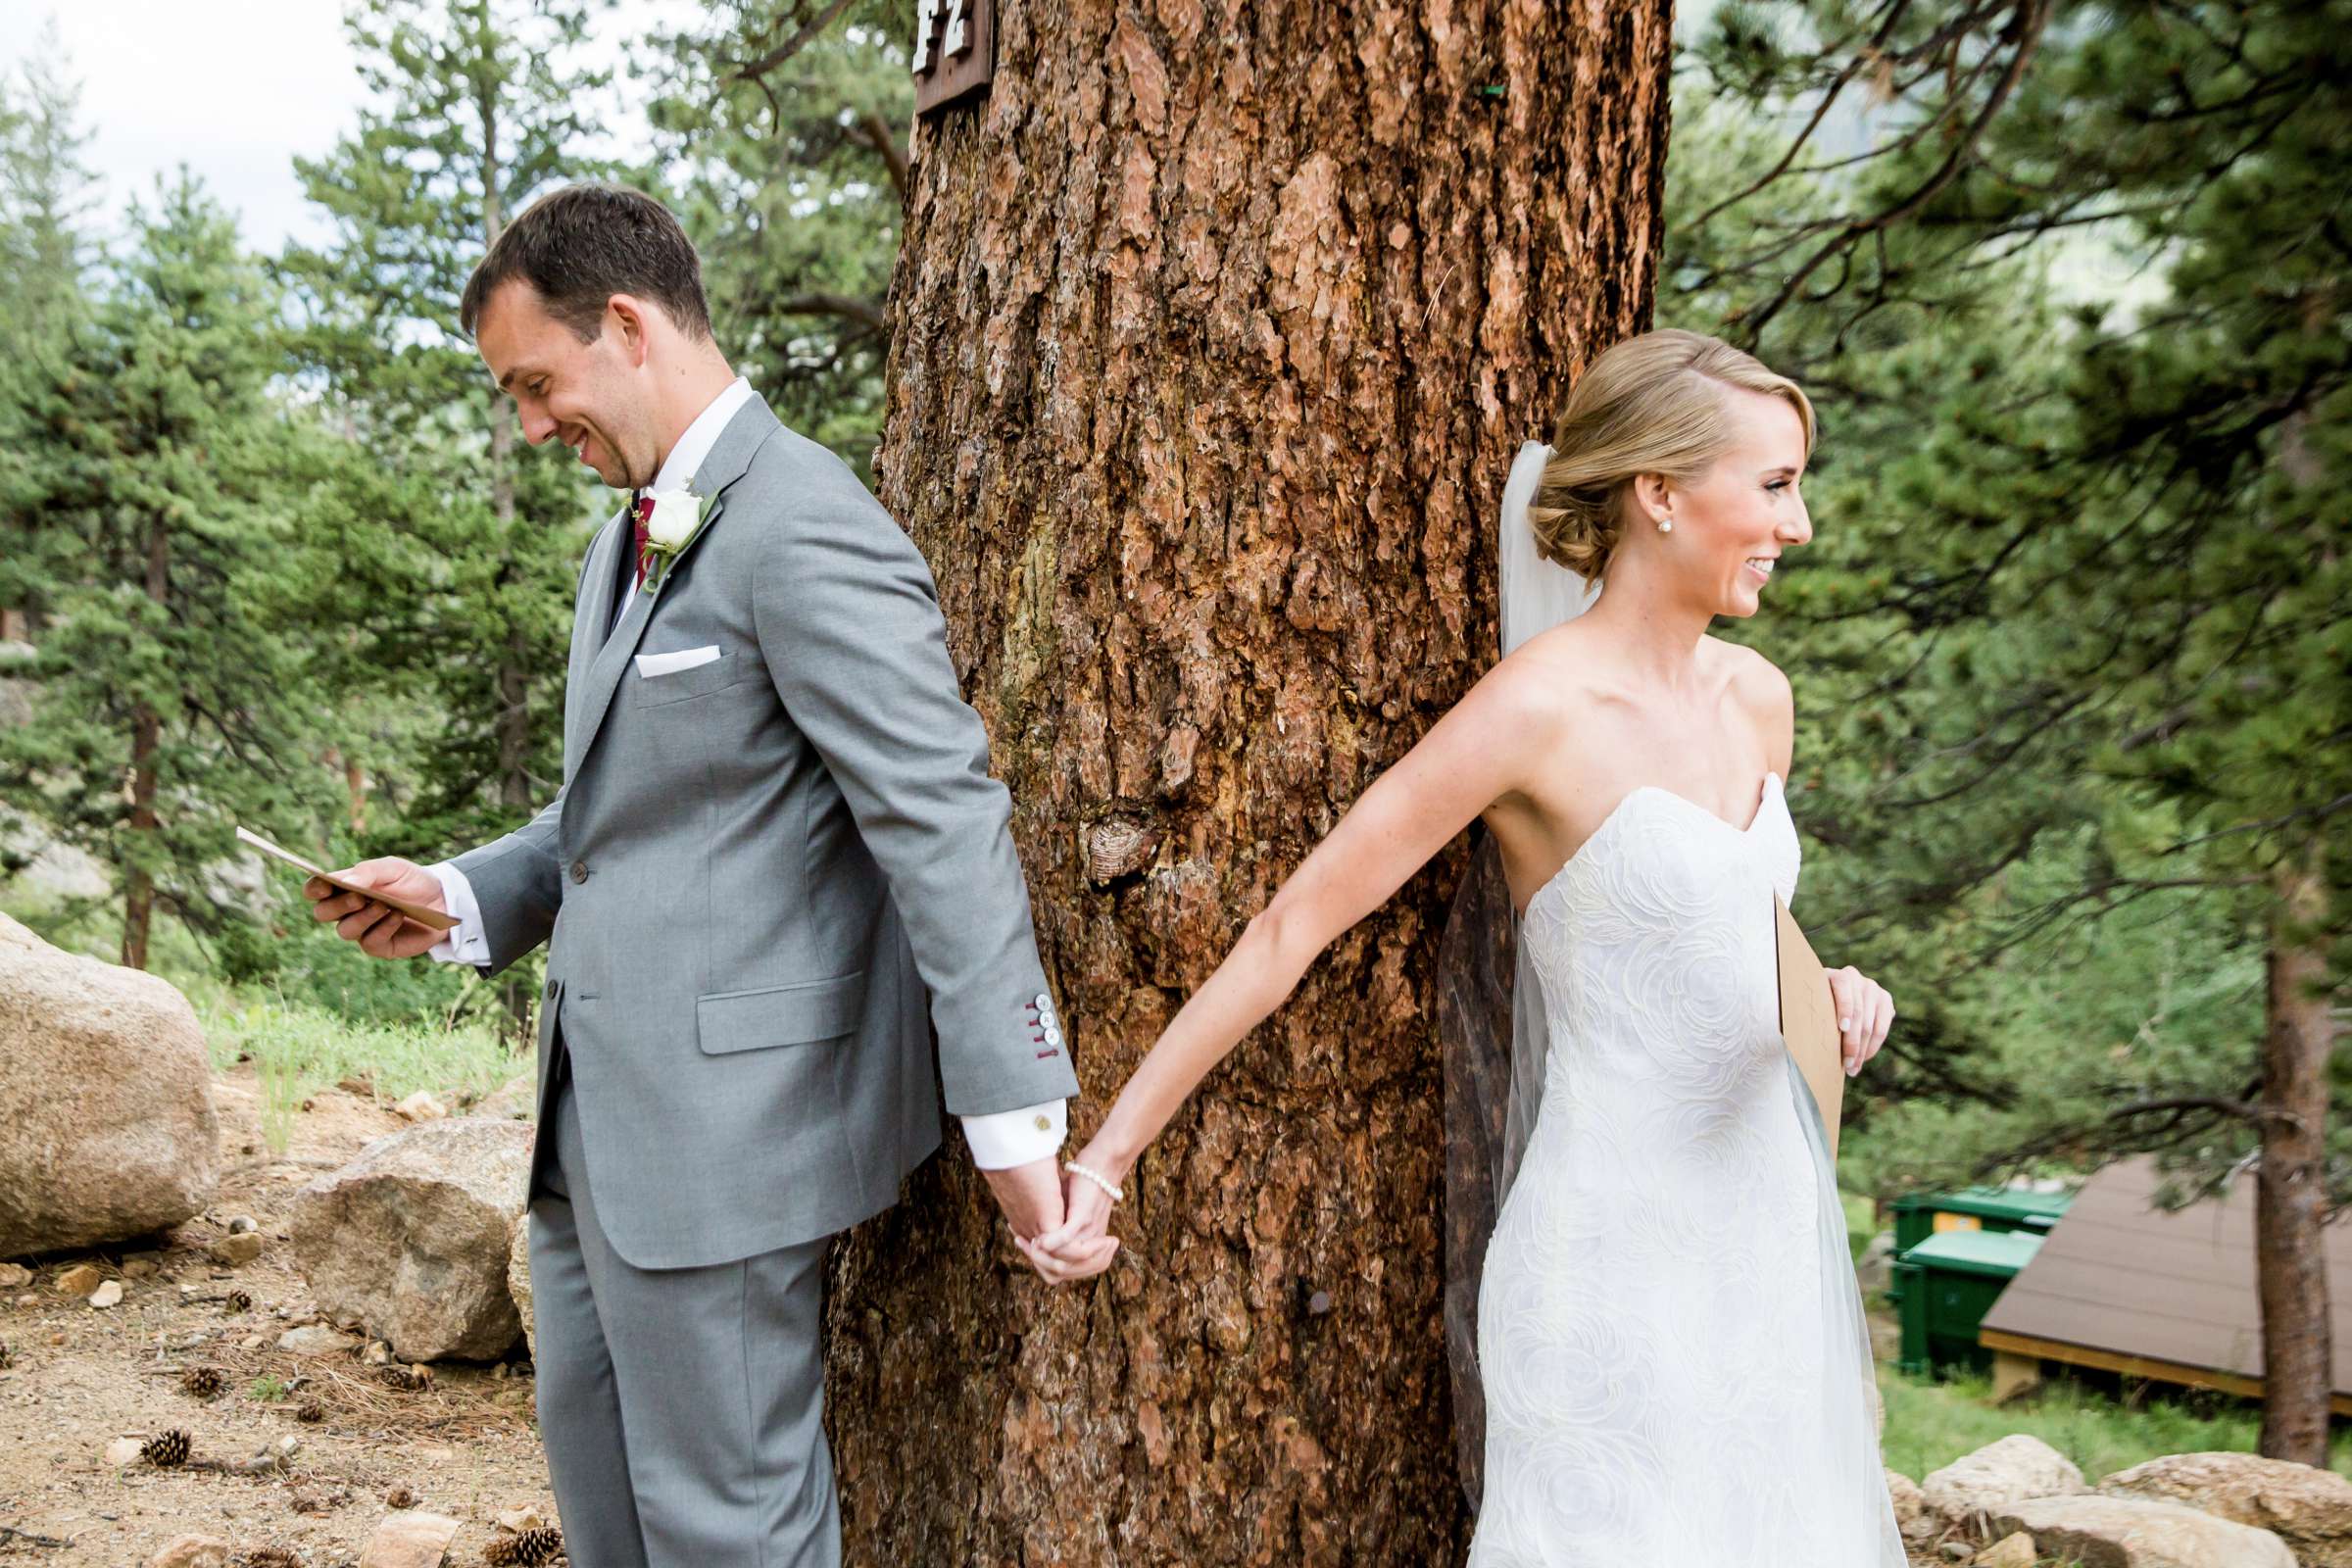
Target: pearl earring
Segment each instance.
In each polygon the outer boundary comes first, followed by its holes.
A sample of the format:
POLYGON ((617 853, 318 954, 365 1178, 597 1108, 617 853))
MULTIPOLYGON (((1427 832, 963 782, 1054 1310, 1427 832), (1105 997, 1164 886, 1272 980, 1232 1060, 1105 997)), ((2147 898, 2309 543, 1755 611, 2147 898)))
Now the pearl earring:
POLYGON ((1659 518, 1658 527, 1660 532, 1671 532, 1673 525, 1670 516, 1659 518))

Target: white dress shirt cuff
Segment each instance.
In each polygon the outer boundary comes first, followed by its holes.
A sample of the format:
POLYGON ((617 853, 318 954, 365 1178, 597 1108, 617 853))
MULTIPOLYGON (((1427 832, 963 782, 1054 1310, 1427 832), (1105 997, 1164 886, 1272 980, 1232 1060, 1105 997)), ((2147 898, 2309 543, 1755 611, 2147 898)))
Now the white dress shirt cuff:
POLYGON ((425 867, 441 884, 445 911, 459 921, 425 956, 440 961, 486 965, 492 960, 486 936, 482 930, 478 904, 467 880, 451 862, 445 861, 425 867))
POLYGON ((960 1117, 975 1166, 982 1170, 999 1170, 1056 1156, 1066 1137, 1066 1100, 1057 1100, 1019 1109, 960 1117))

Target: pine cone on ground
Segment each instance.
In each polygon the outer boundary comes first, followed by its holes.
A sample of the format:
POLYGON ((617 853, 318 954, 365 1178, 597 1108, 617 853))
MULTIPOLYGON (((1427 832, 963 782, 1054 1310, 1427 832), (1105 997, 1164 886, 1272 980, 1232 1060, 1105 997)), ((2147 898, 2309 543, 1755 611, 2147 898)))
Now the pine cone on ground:
POLYGON ((146 1440, 141 1446, 140 1453, 142 1458, 157 1468, 173 1468, 183 1465, 190 1455, 191 1444, 187 1432, 179 1429, 170 1429, 146 1440))
POLYGON ((200 1365, 185 1372, 180 1380, 180 1387, 184 1393, 201 1399, 210 1399, 220 1395, 226 1386, 220 1371, 213 1367, 200 1365))
POLYGON ((422 1364, 409 1365, 393 1362, 379 1369, 379 1376, 382 1382, 395 1389, 406 1391, 420 1391, 430 1386, 432 1376, 429 1366, 422 1364))
POLYGON ((484 1560, 494 1568, 516 1564, 520 1568, 538 1568, 553 1561, 564 1552, 560 1532, 553 1528, 541 1527, 495 1539, 485 1550, 484 1560))
POLYGON ((0 1342, 0 1369, 7 1369, 13 1365, 15 1359, 13 1351, 5 1342, 0 1342))
POLYGON ((237 1568, 305 1568, 302 1559, 291 1550, 280 1546, 268 1545, 246 1549, 236 1559, 237 1568))
POLYGON ((230 1314, 240 1314, 250 1311, 253 1304, 251 1296, 246 1291, 239 1289, 228 1292, 220 1300, 224 1312, 230 1314))
POLYGON ((323 1420, 325 1413, 323 1405, 316 1397, 303 1400, 294 1413, 297 1420, 307 1424, 315 1424, 323 1420))
POLYGON ((397 1510, 406 1510, 416 1505, 418 1499, 413 1490, 405 1485, 396 1485, 385 1494, 384 1502, 390 1508, 397 1510))

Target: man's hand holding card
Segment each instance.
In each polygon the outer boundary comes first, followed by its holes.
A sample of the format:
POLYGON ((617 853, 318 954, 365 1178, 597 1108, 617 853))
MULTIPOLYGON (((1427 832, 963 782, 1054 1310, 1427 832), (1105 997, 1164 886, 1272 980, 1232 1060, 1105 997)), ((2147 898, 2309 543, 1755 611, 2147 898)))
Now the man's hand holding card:
POLYGON ((398 858, 372 858, 331 873, 240 827, 239 839, 307 874, 303 893, 314 902, 314 918, 335 924, 339 935, 378 957, 401 958, 424 956, 456 922, 447 912, 440 879, 414 862, 398 858))

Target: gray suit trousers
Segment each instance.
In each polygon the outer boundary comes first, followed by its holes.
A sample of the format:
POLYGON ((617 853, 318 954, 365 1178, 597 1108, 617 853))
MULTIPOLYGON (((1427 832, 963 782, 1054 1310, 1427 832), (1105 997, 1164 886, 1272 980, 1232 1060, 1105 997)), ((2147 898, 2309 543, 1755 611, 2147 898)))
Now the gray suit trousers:
POLYGON ((714 1266, 647 1270, 623 1262, 609 1243, 589 1188, 568 1059, 558 1039, 542 1141, 553 1146, 536 1160, 528 1210, 538 1413, 566 1548, 576 1568, 839 1568, 840 1531, 830 1456, 822 1427, 821 1284, 826 1241, 791 1246, 714 1266))

